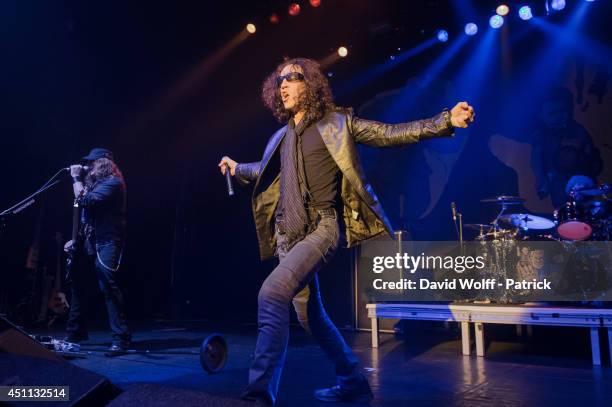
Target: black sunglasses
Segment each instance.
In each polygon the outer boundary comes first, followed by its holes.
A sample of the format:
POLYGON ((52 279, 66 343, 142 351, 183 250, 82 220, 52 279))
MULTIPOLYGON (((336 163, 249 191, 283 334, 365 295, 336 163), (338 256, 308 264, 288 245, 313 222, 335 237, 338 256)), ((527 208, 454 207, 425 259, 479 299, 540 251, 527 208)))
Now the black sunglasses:
POLYGON ((289 82, 302 81, 304 81, 305 78, 303 74, 299 72, 291 72, 287 74, 282 76, 277 76, 276 81, 277 86, 280 86, 285 79, 289 82))

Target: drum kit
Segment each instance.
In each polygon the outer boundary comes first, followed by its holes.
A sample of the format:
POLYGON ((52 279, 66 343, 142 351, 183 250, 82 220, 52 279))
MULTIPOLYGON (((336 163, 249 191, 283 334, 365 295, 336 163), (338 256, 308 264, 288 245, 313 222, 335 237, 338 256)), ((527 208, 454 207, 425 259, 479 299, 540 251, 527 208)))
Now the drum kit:
POLYGON ((487 224, 472 223, 463 225, 467 228, 478 231, 476 241, 515 240, 547 240, 570 241, 605 241, 612 240, 612 186, 605 184, 595 188, 570 192, 570 200, 554 211, 551 218, 532 214, 526 211, 524 207, 525 199, 515 196, 503 195, 491 198, 484 199, 480 202, 498 204, 500 211, 494 220, 487 224))
MULTIPOLYGON (((596 188, 571 191, 568 202, 556 209, 550 217, 532 214, 524 207, 525 199, 520 197, 504 195, 480 200, 486 204, 493 204, 499 206, 499 212, 493 221, 486 223, 474 223, 464 224, 465 228, 476 231, 475 241, 482 243, 484 254, 488 261, 489 266, 486 273, 490 277, 501 279, 506 277, 530 280, 545 272, 541 263, 546 261, 544 252, 535 248, 548 247, 536 242, 554 242, 555 251, 574 252, 582 241, 612 241, 612 188, 608 185, 602 185, 596 188)), ((501 303, 515 301, 519 293, 505 290, 493 294, 494 300, 501 303)), ((482 299, 489 301, 491 297, 482 299)))

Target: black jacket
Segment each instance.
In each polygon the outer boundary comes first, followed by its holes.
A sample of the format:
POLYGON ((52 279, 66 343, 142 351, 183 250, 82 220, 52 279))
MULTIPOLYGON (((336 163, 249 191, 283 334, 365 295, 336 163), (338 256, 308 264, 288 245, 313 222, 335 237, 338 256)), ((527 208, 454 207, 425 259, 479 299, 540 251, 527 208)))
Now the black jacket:
POLYGON ((100 245, 112 242, 122 244, 125 238, 126 220, 126 189, 125 184, 122 179, 113 176, 97 182, 81 200, 81 205, 84 209, 84 214, 83 216, 85 223, 92 226, 95 234, 95 239, 92 243, 100 245))
MULTIPOLYGON (((328 112, 316 125, 326 146, 342 173, 341 194, 343 207, 342 216, 346 229, 346 242, 349 247, 383 233, 393 234, 392 227, 363 171, 355 143, 378 147, 394 147, 417 142, 424 139, 454 135, 449 112, 445 110, 432 118, 394 125, 360 119, 354 116, 350 110, 328 112)), ((252 163, 239 164, 236 169, 236 176, 239 182, 246 184, 255 181, 252 202, 252 207, 259 244, 261 258, 265 259, 273 256, 275 247, 274 216, 280 195, 280 176, 279 160, 270 160, 278 153, 278 147, 285 134, 286 126, 276 132, 269 140, 261 161, 252 163)))

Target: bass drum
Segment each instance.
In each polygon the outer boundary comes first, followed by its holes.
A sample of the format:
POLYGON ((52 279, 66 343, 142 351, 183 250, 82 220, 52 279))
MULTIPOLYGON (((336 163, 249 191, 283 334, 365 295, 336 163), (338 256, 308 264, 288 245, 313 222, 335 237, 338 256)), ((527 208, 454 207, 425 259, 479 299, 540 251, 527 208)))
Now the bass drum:
MULTIPOLYGON (((612 279, 608 275, 607 266, 610 262, 610 254, 605 245, 594 242, 573 241, 558 239, 550 235, 542 235, 521 240, 518 251, 518 261, 516 269, 516 276, 525 279, 537 278, 541 280, 545 278, 552 283, 552 291, 546 294, 550 295, 548 299, 556 301, 586 301, 598 299, 602 293, 610 289, 612 279)), ((517 294, 529 295, 531 300, 541 300, 532 298, 530 293, 523 292, 517 294)))
MULTIPOLYGON (((529 281, 534 279, 541 281, 545 278, 550 281, 556 282, 564 278, 565 271, 567 263, 571 254, 568 245, 572 245, 575 243, 562 241, 549 234, 538 235, 525 237, 519 243, 517 249, 517 261, 512 278, 529 281)), ((524 298, 530 301, 544 301, 548 300, 547 296, 554 293, 546 293, 530 290, 516 290, 512 293, 520 298, 524 298)))
POLYGON ((517 246, 517 262, 515 270, 515 277, 522 280, 540 279, 546 271, 546 266, 554 262, 553 260, 556 254, 563 249, 563 245, 555 238, 551 235, 547 234, 539 234, 541 235, 524 236, 517 246))
POLYGON ((581 206, 577 205, 575 201, 571 201, 554 211, 554 218, 557 225, 557 232, 562 239, 574 241, 580 241, 589 239, 593 232, 593 228, 588 222, 590 217, 585 209, 581 206))

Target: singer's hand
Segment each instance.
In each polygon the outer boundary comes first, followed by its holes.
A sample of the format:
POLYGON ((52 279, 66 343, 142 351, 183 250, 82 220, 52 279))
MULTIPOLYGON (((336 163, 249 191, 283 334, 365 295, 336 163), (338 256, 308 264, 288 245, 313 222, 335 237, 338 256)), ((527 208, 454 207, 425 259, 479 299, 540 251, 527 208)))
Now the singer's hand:
POLYGON ((475 118, 475 113, 473 107, 466 102, 460 102, 452 108, 450 112, 451 116, 451 122, 454 127, 467 128, 469 124, 473 122, 475 118))
POLYGON ((229 166, 230 171, 230 175, 234 176, 235 174, 236 167, 238 164, 237 162, 226 156, 224 156, 221 160, 218 165, 220 168, 222 174, 225 175, 227 169, 229 166))
POLYGON ((83 166, 81 165, 71 165, 70 168, 70 174, 73 178, 81 176, 81 175, 84 170, 83 166))
POLYGON ((74 242, 73 240, 69 240, 69 241, 65 243, 64 247, 64 251, 67 253, 71 252, 74 248, 74 242))

